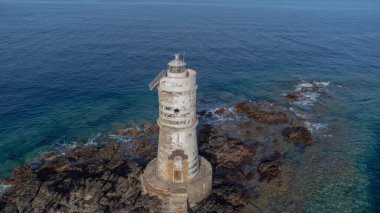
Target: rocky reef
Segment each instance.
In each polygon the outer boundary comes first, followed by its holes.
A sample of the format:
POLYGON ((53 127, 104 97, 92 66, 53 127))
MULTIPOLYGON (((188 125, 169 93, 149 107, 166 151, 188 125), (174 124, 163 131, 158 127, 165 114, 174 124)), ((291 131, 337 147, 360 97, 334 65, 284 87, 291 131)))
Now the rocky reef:
MULTIPOLYGON (((147 163, 156 155, 158 132, 158 127, 153 124, 147 124, 139 128, 129 128, 117 129, 111 134, 101 136, 96 139, 95 143, 87 144, 77 143, 75 147, 58 148, 52 151, 43 153, 41 157, 30 162, 15 170, 9 178, 0 182, 9 186, 0 199, 0 212, 163 212, 163 203, 158 198, 147 195, 142 192, 140 184, 140 177, 147 163)), ((213 110, 203 110, 198 113, 200 122, 198 129, 199 153, 210 161, 214 169, 213 188, 211 195, 205 200, 190 208, 188 212, 252 212, 265 210, 271 202, 288 190, 292 179, 292 168, 286 163, 286 155, 297 147, 312 146, 314 142, 313 136, 305 125, 303 120, 287 109, 265 102, 254 103, 246 101, 228 107, 223 107, 213 110)), ((295 211, 303 204, 293 201, 280 211, 295 211)))

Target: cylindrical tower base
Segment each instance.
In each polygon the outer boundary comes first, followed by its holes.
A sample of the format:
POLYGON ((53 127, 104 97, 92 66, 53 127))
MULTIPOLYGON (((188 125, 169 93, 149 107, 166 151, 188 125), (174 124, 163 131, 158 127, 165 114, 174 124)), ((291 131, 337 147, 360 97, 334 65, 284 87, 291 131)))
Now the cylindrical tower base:
POLYGON ((200 170, 198 175, 188 183, 169 183, 165 181, 158 177, 157 172, 157 158, 153 159, 146 167, 142 176, 142 183, 143 191, 148 194, 160 197, 162 199, 169 199, 183 196, 186 194, 189 205, 192 206, 204 199, 208 197, 211 191, 212 187, 212 167, 210 163, 204 158, 200 156, 200 170))

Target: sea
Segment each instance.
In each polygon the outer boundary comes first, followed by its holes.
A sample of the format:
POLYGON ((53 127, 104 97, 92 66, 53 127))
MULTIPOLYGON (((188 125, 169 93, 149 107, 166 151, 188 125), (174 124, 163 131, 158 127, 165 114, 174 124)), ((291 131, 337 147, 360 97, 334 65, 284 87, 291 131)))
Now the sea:
POLYGON ((318 149, 318 156, 309 156, 316 161, 315 167, 299 168, 299 175, 308 174, 306 179, 297 175, 305 201, 302 212, 380 212, 380 1, 373 0, 161 0, 0 0, 0 178, 7 178, 14 169, 44 152, 58 147, 92 140, 100 135, 110 133, 116 128, 154 122, 157 116, 157 92, 149 90, 148 84, 174 57, 174 53, 180 53, 189 67, 197 70, 197 108, 210 109, 222 106, 230 106, 241 100, 268 101, 289 108, 308 120, 306 124, 319 139, 314 144, 318 149), (290 92, 302 90, 316 84, 323 89, 323 93, 306 90, 300 101, 288 102, 282 97, 290 92))

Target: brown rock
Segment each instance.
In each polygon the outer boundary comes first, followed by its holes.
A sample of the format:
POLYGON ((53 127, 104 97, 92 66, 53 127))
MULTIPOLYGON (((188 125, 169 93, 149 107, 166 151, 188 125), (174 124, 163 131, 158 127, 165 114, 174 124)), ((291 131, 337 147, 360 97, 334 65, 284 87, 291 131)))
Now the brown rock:
POLYGON ((209 124, 205 124, 198 132, 197 137, 198 135, 198 141, 199 143, 203 143, 208 142, 208 141, 211 137, 216 135, 217 133, 218 135, 218 130, 210 125, 209 124))
POLYGON ((281 172, 279 166, 280 168, 281 155, 279 152, 275 152, 275 153, 269 156, 262 159, 261 159, 260 163, 257 168, 257 172, 259 173, 260 177, 260 179, 258 180, 262 181, 267 180, 265 181, 269 182, 273 179, 279 176, 281 172))
MULTIPOLYGON (((0 212, 161 212, 165 212, 159 199, 142 193, 140 177, 146 164, 156 155, 158 128, 156 124, 145 124, 141 130, 133 128, 115 130, 117 134, 130 137, 127 142, 116 143, 112 137, 104 137, 97 145, 77 144, 76 148, 64 150, 65 156, 56 151, 45 153, 41 159, 17 169, 5 183, 11 185, 4 196, 0 198, 0 212)), ((293 115, 284 111, 274 105, 263 102, 256 104, 243 102, 235 105, 235 110, 251 119, 244 118, 236 121, 229 119, 225 121, 219 121, 212 125, 203 123, 210 121, 205 118, 200 119, 198 137, 200 154, 208 159, 213 164, 213 188, 210 196, 189 210, 191 212, 251 212, 249 206, 256 208, 258 212, 267 210, 269 205, 284 191, 288 189, 292 169, 287 170, 287 164, 281 164, 281 154, 277 152, 265 158, 256 153, 256 147, 266 153, 274 148, 295 147, 285 143, 278 145, 273 144, 283 140, 279 134, 283 134, 288 140, 299 141, 309 141, 312 134, 294 123, 295 127, 290 127, 279 133, 284 125, 266 125, 270 124, 283 124, 287 119, 287 115, 293 121, 293 115), (260 178, 258 183, 255 178, 260 178), (259 164, 255 167, 257 160, 259 164)), ((217 110, 215 114, 220 114, 226 117, 231 116, 225 107, 224 112, 217 110)), ((212 116, 211 112, 204 110, 200 116, 212 116)))
POLYGON ((220 108, 216 110, 215 113, 215 114, 220 116, 221 115, 225 113, 225 108, 220 108))
POLYGON ((191 208, 191 212, 198 212, 202 213, 211 212, 235 213, 242 212, 245 204, 247 203, 249 198, 248 194, 242 186, 234 183, 231 181, 222 181, 222 182, 214 185, 210 196, 206 199, 197 204, 196 206, 191 208))
POLYGON ((290 93, 283 97, 289 101, 296 101, 300 99, 300 95, 296 92, 292 92, 294 93, 290 93))
POLYGON ((297 127, 288 127, 283 130, 282 135, 286 137, 289 140, 295 143, 313 144, 314 140, 311 133, 306 127, 299 126, 297 127))
POLYGON ((216 167, 223 167, 233 169, 250 159, 254 156, 255 153, 253 148, 245 145, 238 139, 227 138, 221 136, 213 138, 209 141, 209 147, 205 150, 201 150, 206 153, 210 160, 212 164, 216 167))
POLYGON ((238 124, 239 128, 245 129, 252 128, 253 125, 252 122, 244 122, 246 123, 242 123, 238 124))
POLYGON ((286 113, 285 112, 277 111, 271 106, 269 106, 263 102, 260 102, 257 106, 252 103, 245 101, 239 103, 235 105, 235 110, 239 113, 241 113, 251 118, 261 122, 270 124, 287 123, 288 121, 288 117, 286 113))
POLYGON ((146 134, 150 136, 158 136, 159 132, 159 128, 157 124, 145 124, 143 128, 145 133, 146 134))
POLYGON ((39 168, 32 170, 27 166, 21 167, 14 172, 9 181, 11 185, 8 194, 0 199, 0 212, 38 212, 42 211, 53 212, 141 212, 154 212, 161 209, 161 201, 157 198, 147 196, 142 194, 140 185, 139 178, 143 170, 143 166, 133 161, 126 161, 124 152, 125 148, 122 144, 109 142, 101 146, 79 145, 75 148, 70 150, 66 150, 66 157, 61 155, 57 156, 50 153, 44 155, 46 160, 39 168))
POLYGON ((125 136, 136 138, 138 137, 142 137, 144 134, 144 132, 138 129, 134 128, 127 128, 123 129, 119 129, 115 131, 115 134, 125 136))

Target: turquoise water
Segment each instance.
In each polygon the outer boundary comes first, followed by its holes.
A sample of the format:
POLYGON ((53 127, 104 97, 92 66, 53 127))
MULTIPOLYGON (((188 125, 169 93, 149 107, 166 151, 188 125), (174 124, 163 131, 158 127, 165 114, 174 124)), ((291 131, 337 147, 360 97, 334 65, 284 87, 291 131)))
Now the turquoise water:
POLYGON ((100 133, 105 133, 120 125, 135 125, 156 120, 156 94, 149 91, 147 85, 172 57, 174 52, 184 53, 188 65, 198 71, 198 108, 207 108, 230 104, 243 99, 272 101, 286 106, 298 108, 326 128, 329 135, 316 144, 320 151, 323 168, 305 170, 305 177, 316 172, 315 185, 302 188, 306 196, 305 211, 333 211, 362 212, 379 211, 380 193, 380 117, 378 110, 380 106, 380 1, 374 1, 226 1, 124 1, 120 0, 108 1, 95 0, 79 1, 20 1, 0 0, 0 177, 6 177, 16 167, 45 150, 64 144, 91 138, 100 133), (304 103, 290 105, 282 99, 282 95, 293 90, 302 82, 330 82, 326 88, 328 96, 319 98, 308 105, 304 103))

